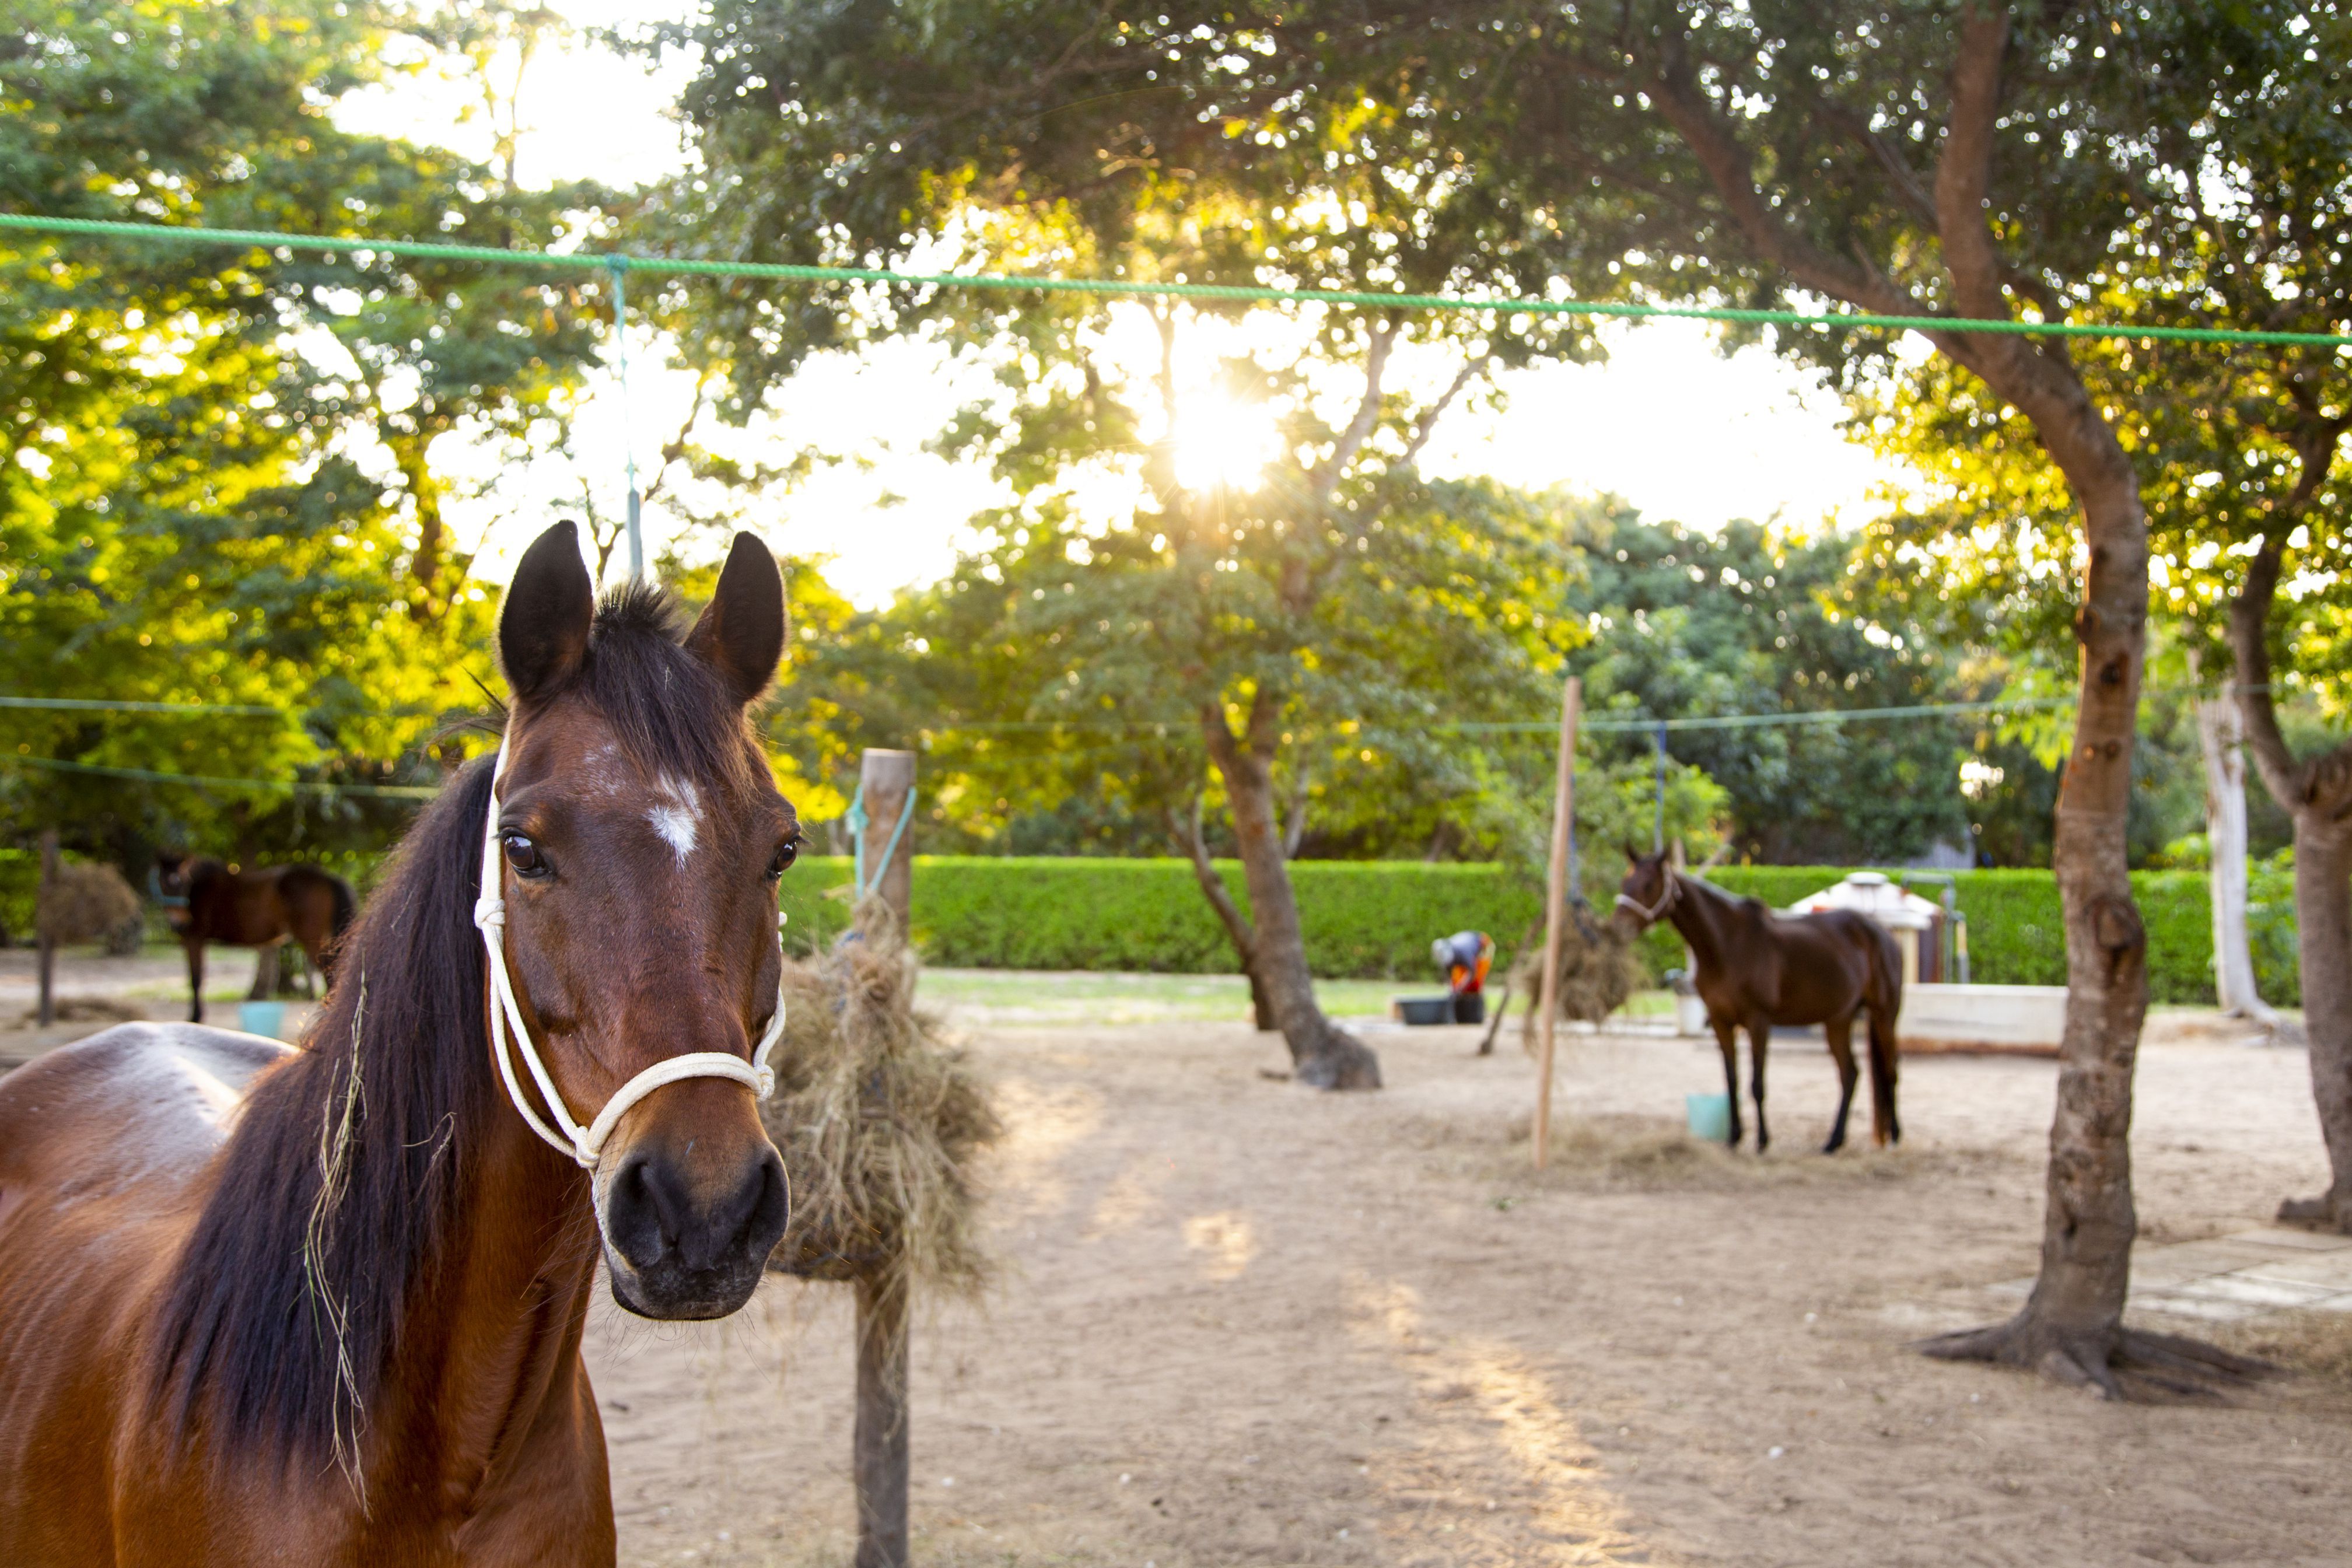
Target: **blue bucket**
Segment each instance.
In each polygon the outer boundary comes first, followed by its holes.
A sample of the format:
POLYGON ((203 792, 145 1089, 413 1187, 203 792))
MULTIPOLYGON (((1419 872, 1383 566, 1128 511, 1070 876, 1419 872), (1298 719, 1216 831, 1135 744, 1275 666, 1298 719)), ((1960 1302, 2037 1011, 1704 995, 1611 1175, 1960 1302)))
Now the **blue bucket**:
POLYGON ((1717 1142, 1727 1142, 1729 1138, 1731 1108, 1729 1097, 1725 1093, 1694 1093, 1685 1095, 1686 1122, 1690 1134, 1699 1140, 1717 1142))
POLYGON ((281 1037, 286 1004, 278 1001, 247 1001, 239 1003, 239 1026, 245 1032, 274 1038, 281 1037))

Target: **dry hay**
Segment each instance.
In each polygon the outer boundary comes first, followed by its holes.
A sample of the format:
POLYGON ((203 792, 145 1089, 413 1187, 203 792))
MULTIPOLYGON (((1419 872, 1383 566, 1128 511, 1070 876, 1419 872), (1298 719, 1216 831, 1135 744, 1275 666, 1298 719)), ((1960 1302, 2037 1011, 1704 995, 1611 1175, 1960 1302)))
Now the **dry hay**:
POLYGON ((806 1278, 879 1279, 887 1290, 919 1282, 930 1290, 971 1295, 985 1283, 989 1265, 979 1240, 971 1160, 1002 1131, 987 1093, 969 1069, 963 1052, 945 1042, 939 1020, 913 1005, 919 965, 887 907, 869 899, 856 912, 858 935, 814 958, 784 963, 787 1028, 774 1060, 779 1087, 761 1112, 791 1177, 792 1217, 770 1267, 806 1278))
POLYGON ((2266 1314, 2252 1320, 2210 1326, 2205 1336, 2229 1350, 2343 1387, 2352 1387, 2352 1313, 2301 1310, 2266 1314))
MULTIPOLYGON (((1641 957, 1611 923, 1597 921, 1581 903, 1572 906, 1561 934, 1558 994, 1559 1019, 1599 1024, 1622 1006, 1646 978, 1641 957)), ((1508 973, 1507 984, 1529 998, 1522 1018, 1522 1044, 1531 1052, 1535 1049, 1539 975, 1544 944, 1540 923, 1525 942, 1508 973)))
POLYGON ((1544 1171, 1532 1168, 1532 1115, 1523 1112, 1506 1118, 1425 1115, 1411 1118, 1402 1130, 1407 1140, 1427 1152, 1435 1173, 1526 1189, 1625 1192, 1738 1192, 1820 1184, 1856 1184, 1975 1177, 2011 1163, 2009 1155, 1985 1149, 1874 1148, 1864 1133, 1835 1155, 1823 1155, 1811 1140, 1777 1140, 1769 1152, 1759 1157, 1749 1144, 1736 1152, 1715 1141, 1695 1138, 1679 1123, 1662 1118, 1625 1114, 1580 1115, 1560 1110, 1554 1115, 1544 1171))
POLYGON ((143 913, 139 895, 113 866, 58 861, 53 872, 44 872, 37 899, 37 929, 39 935, 60 945, 96 941, 142 919, 143 913))

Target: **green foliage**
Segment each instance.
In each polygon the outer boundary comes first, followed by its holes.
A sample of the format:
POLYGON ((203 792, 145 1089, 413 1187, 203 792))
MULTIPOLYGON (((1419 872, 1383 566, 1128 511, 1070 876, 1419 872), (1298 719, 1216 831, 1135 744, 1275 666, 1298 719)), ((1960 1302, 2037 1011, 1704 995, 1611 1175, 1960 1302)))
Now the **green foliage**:
MULTIPOLYGON (((943 966, 1212 973, 1233 972, 1232 950, 1181 860, 924 856, 915 861, 915 933, 927 962, 943 966)), ((1312 971, 1319 976, 1423 980, 1430 940, 1464 929, 1486 930, 1498 941, 1498 971, 1539 912, 1540 900, 1496 864, 1302 861, 1291 864, 1312 971)), ((2054 879, 2046 869, 1960 871, 1957 897, 1968 925, 1974 983, 2062 986, 2065 982, 2063 928, 2054 879)), ((2189 871, 2136 872, 2132 884, 2149 935, 2150 998, 2158 1003, 2211 1004, 2210 910, 2204 876, 2189 871)), ((2297 1005, 2290 879, 2282 868, 2263 867, 2253 879, 2256 959, 2262 994, 2279 1005, 2297 1005)), ((845 857, 803 857, 782 884, 791 946, 835 940, 846 926, 846 900, 824 896, 849 880, 845 857)), ((1849 876, 1848 868, 1733 866, 1710 870, 1713 884, 1782 909, 1849 876)), ((1642 948, 1654 973, 1684 961, 1671 928, 1657 927, 1642 948)), ((1248 904, 1237 862, 1218 865, 1237 902, 1248 904)))
MULTIPOLYGON (((0 722, 0 757, 331 784, 424 782, 438 775, 424 749, 448 719, 480 709, 491 603, 443 517, 449 489, 430 453, 450 433, 520 445, 558 411, 597 348, 602 298, 502 268, 401 261, 366 251, 281 256, 8 237, 0 247, 0 684, 13 694, 270 707, 278 716, 8 711, 0 722)), ((340 96, 376 80, 404 15, 393 7, 309 0, 256 9, 160 0, 130 20, 100 6, 37 5, 0 31, 0 209, 187 225, 417 237, 526 248, 563 239, 596 192, 526 193, 446 152, 338 130, 330 114, 340 96)), ((323 844, 379 844, 406 811, 347 796, 218 791, 0 765, 0 824, 18 835, 46 824, 139 871, 146 845, 173 839, 252 858, 323 844)))

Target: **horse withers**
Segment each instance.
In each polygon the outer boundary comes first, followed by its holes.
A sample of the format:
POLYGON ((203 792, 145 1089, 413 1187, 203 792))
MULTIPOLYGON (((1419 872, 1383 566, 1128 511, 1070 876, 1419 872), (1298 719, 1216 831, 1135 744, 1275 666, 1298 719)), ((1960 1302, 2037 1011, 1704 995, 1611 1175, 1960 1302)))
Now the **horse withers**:
POLYGON ((800 837, 746 718, 783 648, 782 577, 765 550, 739 535, 709 608, 681 639, 660 592, 634 584, 598 605, 571 525, 544 533, 522 560, 500 616, 499 649, 514 698, 501 752, 458 772, 407 836, 380 892, 350 931, 329 995, 299 1049, 201 1025, 125 1025, 55 1051, 0 1081, 0 1562, 58 1568, 179 1568, 179 1564, 612 1564, 616 1550, 604 1437, 580 1347, 600 1260, 623 1307, 655 1319, 713 1318, 747 1301, 787 1220, 784 1173, 755 1102, 782 1015, 775 885, 800 837), (492 1007, 520 1033, 493 1035, 492 1007))
POLYGON ((202 1022, 205 946, 209 942, 263 949, 291 940, 300 946, 324 980, 331 986, 337 946, 355 917, 356 900, 349 882, 317 867, 299 864, 246 871, 214 858, 167 853, 159 855, 154 889, 184 948, 192 988, 191 1022, 202 1022))
POLYGON ((1759 1152, 1769 1145, 1765 1113, 1765 1066, 1771 1026, 1822 1026, 1839 1073, 1841 1088, 1837 1113, 1823 1152, 1842 1148, 1858 1076, 1850 1040, 1856 1015, 1866 1011, 1874 1142, 1882 1147, 1901 1138, 1895 1100, 1902 976, 1900 955, 1891 933, 1866 915, 1849 910, 1788 916, 1674 868, 1664 853, 1644 856, 1627 847, 1630 869, 1621 884, 1612 920, 1630 939, 1663 917, 1674 925, 1695 958, 1695 982, 1723 1057, 1729 1105, 1728 1144, 1736 1150, 1742 1139, 1735 1031, 1748 1031, 1759 1152))

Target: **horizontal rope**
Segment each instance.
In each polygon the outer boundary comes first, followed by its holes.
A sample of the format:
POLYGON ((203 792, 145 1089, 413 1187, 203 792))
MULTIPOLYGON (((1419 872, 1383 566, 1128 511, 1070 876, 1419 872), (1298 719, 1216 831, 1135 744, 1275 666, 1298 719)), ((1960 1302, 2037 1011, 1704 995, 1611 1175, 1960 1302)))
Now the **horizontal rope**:
POLYGON ((58 759, 0 753, 0 763, 46 771, 144 782, 159 782, 205 787, 307 793, 423 800, 434 798, 440 791, 436 786, 348 785, 302 781, 279 781, 181 773, 75 763, 58 759))
POLYGON ((37 698, 0 696, 0 709, 141 713, 205 714, 281 717, 283 710, 273 707, 251 704, 206 704, 60 698, 37 698))
POLYGON ((92 237, 327 252, 371 252, 399 258, 473 262, 497 266, 756 279, 799 282, 866 282, 906 286, 1241 302, 1291 303, 1427 312, 1688 320, 1827 330, 1884 330, 2075 338, 2352 348, 2352 334, 2034 321, 2018 320, 1666 305, 1525 298, 1484 300, 1448 295, 1323 289, 963 273, 913 273, 887 269, 634 256, 616 252, 547 252, 361 236, 321 236, 0 213, 0 229, 92 237))

